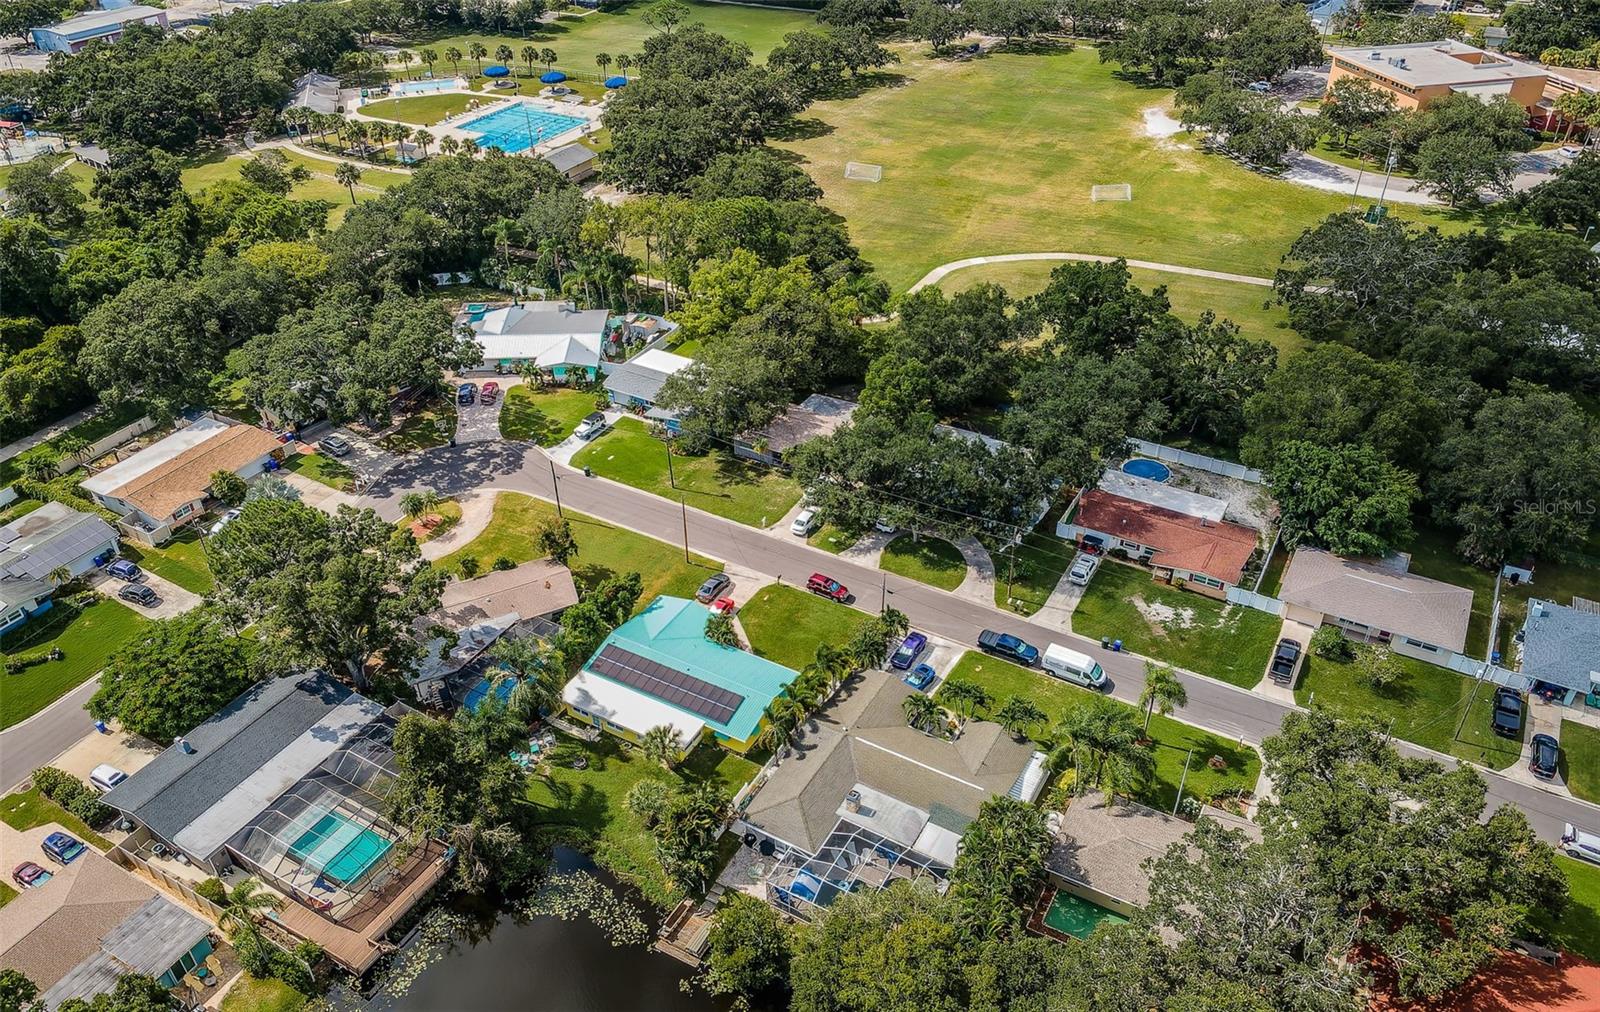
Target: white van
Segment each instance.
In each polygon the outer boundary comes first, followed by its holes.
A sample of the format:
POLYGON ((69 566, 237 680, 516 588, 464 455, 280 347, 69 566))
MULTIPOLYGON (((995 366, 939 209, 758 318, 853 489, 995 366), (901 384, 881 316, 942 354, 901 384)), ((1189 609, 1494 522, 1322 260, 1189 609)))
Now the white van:
POLYGON ((1042 668, 1062 680, 1087 688, 1099 690, 1107 685, 1107 677, 1102 667, 1085 654, 1052 642, 1045 651, 1042 660, 1042 668))

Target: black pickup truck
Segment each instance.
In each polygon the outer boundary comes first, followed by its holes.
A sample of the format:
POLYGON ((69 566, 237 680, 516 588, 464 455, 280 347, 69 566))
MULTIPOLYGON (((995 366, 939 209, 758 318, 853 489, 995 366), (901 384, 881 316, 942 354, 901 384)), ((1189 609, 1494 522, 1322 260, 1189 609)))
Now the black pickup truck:
POLYGON ((1039 659, 1039 649, 1014 636, 986 629, 981 632, 978 638, 978 646, 986 652, 1009 659, 1026 666, 1035 666, 1039 659))

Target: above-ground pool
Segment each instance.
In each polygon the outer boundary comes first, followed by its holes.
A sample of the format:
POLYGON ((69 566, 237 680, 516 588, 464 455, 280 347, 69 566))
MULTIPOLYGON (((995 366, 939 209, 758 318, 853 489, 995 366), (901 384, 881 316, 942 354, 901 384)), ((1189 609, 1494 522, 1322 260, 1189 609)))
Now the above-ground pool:
POLYGON ((1126 473, 1132 476, 1159 482, 1167 481, 1171 476, 1171 471, 1165 464, 1153 459, 1141 457, 1135 457, 1124 462, 1121 469, 1126 473))
POLYGON ((379 833, 358 824, 339 814, 331 812, 322 817, 290 845, 287 853, 308 871, 319 874, 341 886, 356 882, 392 848, 392 842, 379 833))
POLYGON ((1114 924, 1127 923, 1127 918, 1115 912, 1064 891, 1057 891, 1043 919, 1045 926, 1057 932, 1077 938, 1087 938, 1101 922, 1108 921, 1114 924))
POLYGON ((528 102, 518 101, 460 125, 460 129, 477 134, 481 145, 497 147, 508 153, 520 152, 539 144, 556 138, 586 124, 583 118, 548 111, 528 102))
POLYGON ((406 96, 410 95, 427 94, 450 90, 458 87, 458 81, 454 79, 441 79, 439 80, 422 80, 401 82, 391 85, 390 90, 392 95, 406 96))

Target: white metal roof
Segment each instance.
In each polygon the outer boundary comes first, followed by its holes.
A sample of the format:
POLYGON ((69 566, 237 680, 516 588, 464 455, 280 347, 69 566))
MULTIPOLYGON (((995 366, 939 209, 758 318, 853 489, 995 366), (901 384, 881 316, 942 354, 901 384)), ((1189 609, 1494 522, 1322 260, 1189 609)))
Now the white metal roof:
POLYGON ((106 495, 175 458, 186 451, 222 434, 229 428, 229 424, 208 416, 199 418, 192 423, 129 457, 81 482, 81 487, 90 492, 106 495))
POLYGON ((640 735, 657 726, 668 725, 678 732, 680 742, 685 745, 697 739, 706 726, 704 722, 662 701, 583 669, 563 689, 563 700, 570 705, 640 735))
POLYGON ((1099 488, 1109 493, 1190 516, 1222 523, 1228 504, 1225 500, 1178 488, 1164 482, 1158 482, 1128 474, 1116 466, 1106 470, 1098 483, 1099 488))
POLYGON ((531 360, 544 367, 571 365, 599 367, 602 340, 611 314, 606 310, 574 311, 561 304, 533 303, 527 305, 506 307, 491 311, 474 326, 477 340, 484 349, 484 361, 531 360))

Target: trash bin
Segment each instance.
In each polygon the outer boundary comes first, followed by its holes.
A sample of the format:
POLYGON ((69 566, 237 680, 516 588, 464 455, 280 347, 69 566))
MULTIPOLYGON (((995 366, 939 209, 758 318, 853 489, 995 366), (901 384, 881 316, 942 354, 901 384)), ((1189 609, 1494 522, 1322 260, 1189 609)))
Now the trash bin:
POLYGON ((102 720, 96 720, 94 723, 95 728, 98 733, 105 734, 109 733, 108 725, 102 720))
POLYGON ((1110 649, 1110 639, 1107 635, 1100 638, 1100 645, 1102 649, 1110 649))
POLYGON ((1114 652, 1122 652, 1122 641, 1118 639, 1112 642, 1111 649, 1114 652))

